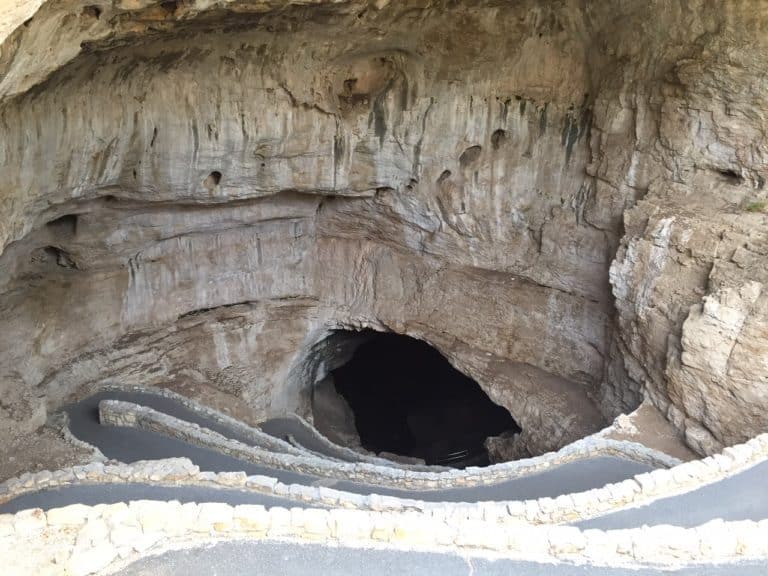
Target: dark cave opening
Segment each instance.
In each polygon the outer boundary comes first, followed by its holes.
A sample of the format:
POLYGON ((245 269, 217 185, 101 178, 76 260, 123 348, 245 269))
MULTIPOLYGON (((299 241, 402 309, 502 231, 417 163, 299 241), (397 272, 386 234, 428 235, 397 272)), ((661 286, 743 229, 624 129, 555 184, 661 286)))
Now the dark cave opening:
POLYGON ((384 452, 423 459, 428 464, 458 467, 489 465, 489 458, 484 443, 487 437, 519 432, 520 428, 506 408, 494 404, 476 382, 454 368, 441 353, 425 342, 399 334, 364 331, 359 333, 363 342, 357 346, 349 361, 332 371, 336 391, 346 400, 354 415, 355 424, 363 448, 378 453, 384 452))

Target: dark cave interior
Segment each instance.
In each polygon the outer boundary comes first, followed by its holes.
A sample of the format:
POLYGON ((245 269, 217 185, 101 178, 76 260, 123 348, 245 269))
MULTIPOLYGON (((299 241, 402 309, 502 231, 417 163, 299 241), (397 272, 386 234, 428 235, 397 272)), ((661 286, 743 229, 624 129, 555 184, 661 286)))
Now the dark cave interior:
POLYGON ((400 334, 364 331, 359 334, 364 339, 347 363, 333 371, 336 390, 347 402, 355 415, 355 423, 363 447, 376 453, 385 452, 424 459, 429 464, 459 467, 488 465, 489 461, 484 442, 487 437, 519 432, 520 428, 506 409, 493 403, 476 382, 454 368, 440 352, 425 342, 400 334))

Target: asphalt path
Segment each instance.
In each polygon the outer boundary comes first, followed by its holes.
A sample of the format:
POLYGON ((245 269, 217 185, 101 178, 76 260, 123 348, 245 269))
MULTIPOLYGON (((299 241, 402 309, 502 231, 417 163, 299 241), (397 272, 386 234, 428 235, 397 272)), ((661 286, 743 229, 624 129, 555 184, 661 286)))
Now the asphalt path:
POLYGON ((0 506, 0 514, 13 513, 26 509, 39 508, 46 510, 78 503, 90 506, 144 500, 191 502, 226 503, 231 505, 250 504, 258 504, 268 507, 281 506, 287 508, 296 507, 297 503, 293 500, 265 495, 250 491, 221 488, 213 488, 194 486, 162 486, 147 484, 125 484, 76 485, 39 491, 22 495, 0 506))
POLYGON ((98 405, 103 400, 119 400, 133 403, 148 407, 183 420, 200 425, 230 438, 252 446, 254 444, 246 437, 233 428, 204 416, 197 412, 188 408, 174 399, 159 395, 146 392, 134 392, 105 390, 64 408, 70 417, 70 429, 76 437, 92 435, 94 424, 99 425, 98 412, 98 405))
POLYGON ((245 576, 268 575, 295 576, 357 576, 361 574, 368 576, 422 576, 438 574, 442 576, 733 576, 765 576, 768 570, 767 563, 742 563, 726 565, 698 565, 676 570, 609 568, 586 565, 548 564, 500 559, 495 560, 451 554, 375 549, 361 549, 269 541, 223 542, 212 546, 173 551, 141 559, 119 572, 119 576, 245 576))
POLYGON ((666 524, 684 527, 694 527, 718 518, 730 521, 751 520, 758 521, 768 518, 768 487, 765 482, 768 475, 768 462, 763 462, 738 474, 723 480, 677 496, 657 500, 645 506, 620 511, 575 524, 582 529, 593 528, 605 530, 628 528, 646 525, 650 526, 666 524))
POLYGON ((303 447, 313 452, 334 458, 350 462, 359 461, 350 455, 346 455, 340 450, 336 451, 330 450, 325 444, 309 433, 301 423, 293 418, 282 417, 278 417, 265 421, 258 426, 265 433, 282 440, 288 441, 288 437, 291 436, 303 447))
POLYGON ((567 463, 542 472, 485 486, 430 490, 409 490, 370 485, 346 480, 320 477, 277 469, 241 460, 204 448, 148 431, 125 427, 101 426, 98 417, 98 403, 105 398, 134 402, 207 427, 235 439, 245 440, 228 433, 228 428, 206 418, 168 398, 145 393, 104 391, 66 408, 70 421, 70 429, 74 436, 97 447, 109 458, 128 463, 140 460, 187 457, 203 470, 216 472, 241 470, 250 475, 258 474, 274 477, 286 484, 320 485, 358 494, 376 494, 432 501, 462 502, 516 500, 558 496, 567 493, 584 491, 628 478, 652 469, 647 465, 615 457, 601 457, 567 463))
MULTIPOLYGON (((698 565, 676 570, 606 568, 587 565, 544 564, 446 554, 378 549, 362 549, 272 541, 236 541, 145 557, 120 572, 124 576, 162 576, 282 574, 286 576, 333 575, 420 575, 425 574, 489 576, 514 574, 524 576, 729 576, 733 574, 752 576, 768 574, 767 563, 742 563, 727 565, 698 565)), ((227 426, 216 423, 168 398, 145 393, 103 392, 67 408, 73 435, 99 448, 107 457, 125 462, 183 456, 209 471, 235 471, 272 476, 285 483, 323 485, 358 493, 375 493, 433 501, 517 500, 557 495, 591 489, 649 470, 649 466, 617 458, 598 458, 568 463, 544 472, 488 486, 426 491, 398 490, 278 470, 237 459, 158 434, 131 428, 100 426, 98 419, 98 402, 108 397, 138 403, 214 430, 232 439, 249 442, 227 426)), ((729 519, 762 519, 768 516, 768 498, 762 480, 768 471, 766 462, 731 478, 676 497, 659 500, 647 506, 619 512, 576 524, 581 528, 611 529, 660 524, 693 526, 718 517, 729 519)), ((69 486, 22 495, 0 507, 0 514, 35 507, 47 509, 78 502, 90 505, 148 499, 168 501, 246 503, 288 507, 302 505, 291 500, 242 490, 186 486, 169 487, 141 484, 102 484, 69 486)))

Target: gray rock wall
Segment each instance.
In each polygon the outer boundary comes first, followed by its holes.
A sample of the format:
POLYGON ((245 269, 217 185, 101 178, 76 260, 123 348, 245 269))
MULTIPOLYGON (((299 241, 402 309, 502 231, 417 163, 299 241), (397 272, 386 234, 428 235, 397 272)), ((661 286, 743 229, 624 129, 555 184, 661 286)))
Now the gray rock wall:
POLYGON ((376 327, 428 340, 511 411, 538 451, 553 449, 600 428, 604 420, 634 406, 646 392, 701 452, 764 431, 765 337, 764 236, 764 13, 760 2, 623 2, 585 7, 580 2, 308 2, 103 2, 97 12, 79 1, 47 2, 25 26, 15 11, 0 20, 0 34, 7 34, 0 53, 0 194, 4 207, 0 220, 0 423, 6 431, 37 427, 50 409, 84 384, 106 380, 150 385, 191 378, 237 395, 261 412, 306 411, 312 370, 301 365, 318 341, 333 328, 376 327))

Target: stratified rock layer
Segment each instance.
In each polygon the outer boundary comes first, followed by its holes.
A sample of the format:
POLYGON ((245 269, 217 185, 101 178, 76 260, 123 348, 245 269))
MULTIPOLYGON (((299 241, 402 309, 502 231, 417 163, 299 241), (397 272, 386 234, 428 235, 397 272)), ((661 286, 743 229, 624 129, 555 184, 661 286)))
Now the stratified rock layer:
POLYGON ((308 410, 309 390, 340 357, 325 339, 336 329, 377 328, 423 338, 438 348, 521 423, 526 452, 549 451, 597 429, 609 418, 637 404, 644 391, 701 452, 765 431, 768 418, 765 276, 765 83, 761 71, 768 59, 762 28, 768 17, 760 2, 629 1, 586 8, 580 2, 287 2, 119 1, 87 4, 69 0, 45 3, 23 26, 32 3, 17 2, 0 23, 0 34, 8 34, 0 53, 0 193, 5 209, 0 217, 0 422, 8 432, 35 428, 49 410, 84 385, 104 380, 152 385, 190 379, 235 394, 262 414, 308 410))

